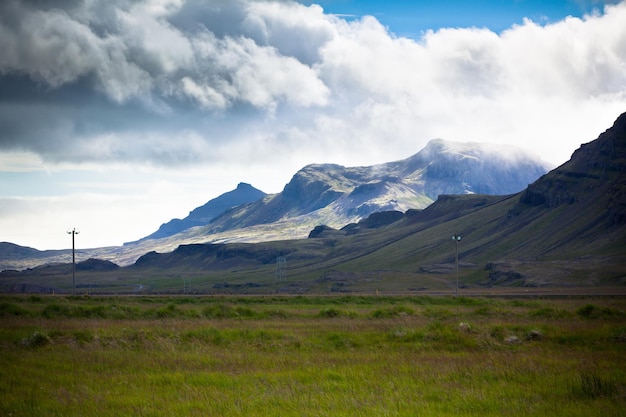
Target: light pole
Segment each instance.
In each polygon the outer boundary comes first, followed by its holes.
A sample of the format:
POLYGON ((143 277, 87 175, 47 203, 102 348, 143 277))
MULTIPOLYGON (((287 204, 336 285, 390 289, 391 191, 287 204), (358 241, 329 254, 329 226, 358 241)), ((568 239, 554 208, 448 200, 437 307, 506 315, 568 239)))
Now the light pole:
POLYGON ((71 231, 67 231, 67 233, 72 235, 72 269, 73 289, 73 294, 77 293, 76 292, 75 275, 75 235, 80 233, 74 227, 71 231))
POLYGON ((461 241, 461 236, 455 233, 452 237, 452 239, 455 243, 455 248, 456 248, 455 252, 456 270, 456 285, 455 296, 458 297, 459 276, 459 272, 458 253, 458 246, 460 239, 461 241))

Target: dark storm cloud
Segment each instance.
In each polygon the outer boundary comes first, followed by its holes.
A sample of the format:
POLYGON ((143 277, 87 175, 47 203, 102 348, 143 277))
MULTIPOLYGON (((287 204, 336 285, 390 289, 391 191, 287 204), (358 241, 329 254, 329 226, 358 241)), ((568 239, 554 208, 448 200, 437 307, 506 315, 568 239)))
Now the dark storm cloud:
MULTIPOLYGON (((248 106, 257 109, 260 115, 271 111, 282 101, 305 107, 324 103, 327 90, 311 68, 291 56, 283 56, 276 48, 268 46, 268 31, 257 28, 264 25, 262 18, 250 16, 255 5, 246 1, 190 1, 185 3, 148 1, 141 2, 9 1, 0 6, 0 49, 4 51, 0 59, 1 148, 34 151, 49 159, 63 159, 76 154, 76 149, 99 151, 92 159, 112 157, 129 158, 160 155, 153 147, 128 146, 128 140, 145 145, 141 138, 131 139, 132 134, 153 138, 163 136, 165 131, 181 128, 180 115, 188 122, 187 131, 201 130, 206 142, 223 140, 223 136, 210 134, 221 129, 206 126, 217 113, 222 123, 232 118, 222 112, 248 106), (258 42, 252 38, 256 31, 258 42), (66 149, 74 142, 74 149, 66 149)), ((172 156, 172 152, 184 152, 185 147, 170 147, 162 154, 172 156)), ((196 153, 172 158, 186 160, 196 153)))
POLYGON ((180 103, 175 107, 160 112, 135 100, 120 104, 113 102, 102 95, 90 93, 91 85, 89 79, 81 79, 56 89, 41 83, 34 83, 25 76, 10 75, 0 78, 0 109, 1 143, 4 148, 26 151, 34 150, 45 159, 52 162, 74 161, 78 162, 103 161, 114 161, 143 162, 164 165, 175 165, 181 163, 200 162, 211 159, 211 138, 222 138, 228 135, 236 135, 240 126, 238 115, 211 115, 187 103, 180 103), (195 146, 192 130, 203 131, 202 142, 207 146, 199 146, 196 134, 195 146))

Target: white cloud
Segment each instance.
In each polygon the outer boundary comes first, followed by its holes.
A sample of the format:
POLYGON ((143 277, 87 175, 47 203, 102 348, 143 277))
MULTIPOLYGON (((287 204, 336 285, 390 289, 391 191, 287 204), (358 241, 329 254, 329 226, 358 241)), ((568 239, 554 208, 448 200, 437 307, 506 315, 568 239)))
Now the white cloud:
MULTIPOLYGON (((89 159, 127 158, 130 162, 164 155, 151 149, 146 140, 129 138, 133 135, 153 137, 160 128, 140 125, 147 114, 158 113, 175 125, 182 114, 188 121, 184 129, 196 135, 167 131, 171 140, 183 143, 188 138, 202 138, 209 147, 245 140, 206 132, 204 119, 217 116, 219 121, 244 126, 243 132, 262 130, 267 138, 281 133, 271 133, 263 117, 293 133, 292 150, 303 143, 312 146, 303 152, 321 154, 320 148, 349 150, 355 161, 368 162, 371 155, 394 159, 416 151, 433 137, 461 140, 512 142, 539 149, 551 162, 562 162, 584 137, 564 137, 560 151, 544 146, 561 122, 573 119, 559 128, 563 136, 586 132, 592 134, 617 116, 626 99, 626 3, 607 7, 606 13, 564 20, 544 27, 528 20, 499 34, 484 29, 464 28, 433 30, 416 40, 392 36, 373 16, 350 22, 325 14, 318 5, 308 7, 292 2, 254 1, 213 2, 148 0, 141 2, 88 2, 65 10, 52 8, 38 10, 13 0, 2 6, 8 17, 0 21, 1 43, 7 53, 0 57, 1 74, 26 74, 49 85, 54 92, 80 80, 95 80, 92 88, 105 94, 114 108, 119 102, 130 107, 133 119, 123 121, 129 131, 118 129, 114 119, 103 119, 101 110, 61 113, 50 129, 70 147, 74 138, 84 143, 81 148, 95 151, 89 159), (591 121, 574 114, 583 107, 597 114, 604 108, 606 117, 591 121), (105 136, 115 143, 115 151, 99 152, 105 136), (191 105, 201 108, 195 117, 185 115, 191 105), (96 130, 87 136, 80 131, 87 124, 96 130), (140 113, 132 113, 137 105, 144 106, 140 113)), ((26 149, 52 157, 44 140, 36 141, 38 127, 26 125, 19 128, 32 131, 26 149)), ((78 152, 64 150, 53 159, 68 158, 78 152)), ((181 155, 168 161, 190 162, 181 155)), ((290 138, 271 140, 286 145, 290 138)), ((83 89, 83 95, 94 94, 94 90, 83 89)))
POLYGON ((317 5, 306 7, 295 3, 283 2, 251 2, 247 8, 248 12, 242 23, 242 32, 260 45, 269 45, 275 48, 281 55, 290 56, 307 65, 311 66, 320 61, 319 51, 322 46, 337 35, 336 25, 341 22, 323 13, 323 9, 317 5))
POLYGON ((548 26, 540 26, 530 21, 499 34, 483 29, 445 29, 427 33, 420 42, 390 36, 373 18, 341 26, 339 34, 324 47, 320 74, 333 93, 350 105, 324 117, 324 126, 332 126, 332 131, 350 133, 360 138, 372 137, 366 146, 384 143, 387 150, 396 149, 395 156, 414 151, 434 136, 449 139, 513 143, 536 150, 553 163, 563 163, 579 143, 593 139, 617 117, 626 107, 626 3, 607 8, 607 14, 589 16, 584 19, 570 18, 548 26))
POLYGON ((209 85, 199 85, 194 80, 189 77, 185 77, 181 79, 182 86, 182 90, 184 94, 194 99, 203 107, 210 109, 224 109, 228 104, 226 97, 209 85))

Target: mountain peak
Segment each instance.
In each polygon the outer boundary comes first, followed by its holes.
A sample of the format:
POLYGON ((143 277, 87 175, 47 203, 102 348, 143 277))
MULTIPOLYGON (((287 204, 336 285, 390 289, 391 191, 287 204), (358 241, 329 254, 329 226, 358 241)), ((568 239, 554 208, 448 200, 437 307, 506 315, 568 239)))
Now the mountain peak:
POLYGON ((186 218, 182 219, 173 219, 166 223, 162 224, 158 230, 150 235, 139 240, 158 239, 168 237, 193 227, 207 225, 214 219, 228 210, 246 203, 250 203, 260 199, 266 196, 266 194, 247 183, 240 182, 234 190, 225 193, 192 210, 186 218))
POLYGON ((435 155, 459 158, 475 158, 484 159, 488 157, 504 161, 516 162, 517 161, 533 161, 533 163, 539 162, 547 170, 554 167, 545 162, 536 154, 530 151, 515 146, 503 144, 478 142, 464 142, 450 141, 438 138, 430 140, 423 149, 411 158, 419 157, 430 159, 435 155))
POLYGON ((239 182, 236 188, 237 191, 250 190, 254 189, 254 188, 251 184, 243 182, 239 182))
POLYGON ((532 153, 514 146, 488 143, 468 142, 457 142, 440 139, 433 139, 419 152, 397 165, 402 169, 397 175, 404 177, 418 170, 424 170, 425 186, 425 194, 434 201, 440 194, 510 194, 521 191, 531 182, 548 171, 552 167, 532 153))

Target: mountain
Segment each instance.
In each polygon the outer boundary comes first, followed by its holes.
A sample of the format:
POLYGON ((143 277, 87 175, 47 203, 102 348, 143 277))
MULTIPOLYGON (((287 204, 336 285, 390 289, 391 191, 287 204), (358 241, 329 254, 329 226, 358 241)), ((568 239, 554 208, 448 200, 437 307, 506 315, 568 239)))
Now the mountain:
MULTIPOLYGON (((282 290, 298 292, 317 291, 361 291, 374 288, 405 290, 420 288, 451 288, 454 282, 454 247, 449 237, 457 233, 462 236, 458 249, 462 286, 475 287, 495 286, 532 287, 556 286, 574 287, 625 286, 626 281, 626 147, 626 113, 618 118, 613 126, 593 141, 580 147, 568 162, 544 175, 517 194, 497 196, 475 194, 443 195, 425 209, 407 211, 401 218, 395 213, 370 216, 373 227, 347 227, 340 230, 321 225, 311 232, 308 239, 252 244, 188 245, 166 254, 148 254, 134 266, 144 270, 152 265, 192 268, 196 264, 209 278, 211 270, 222 278, 227 271, 233 282, 247 282, 261 275, 269 276, 275 256, 285 256, 289 261, 288 274, 293 282, 282 290)), ((308 199, 311 208, 324 199, 316 199, 308 199)))
POLYGON ((193 227, 207 225, 215 218, 221 214, 235 207, 258 200, 267 195, 251 185, 243 182, 238 184, 235 190, 223 194, 209 201, 203 205, 191 211, 188 216, 183 219, 173 219, 161 225, 158 230, 136 242, 129 243, 135 243, 151 239, 159 239, 171 236, 193 227))
MULTIPOLYGON (((280 193, 267 196, 250 204, 237 207, 219 216, 201 230, 194 230, 194 237, 207 236, 255 226, 273 224, 285 231, 282 237, 294 237, 294 231, 300 229, 296 236, 304 237, 313 226, 321 224, 337 227, 356 222, 376 212, 394 210, 403 212, 410 209, 422 209, 428 206, 441 194, 489 194, 500 195, 518 192, 550 169, 548 165, 532 155, 514 147, 490 144, 450 142, 438 139, 429 142, 425 148, 418 153, 404 160, 363 167, 346 167, 334 164, 310 164, 298 171, 280 193)), ((237 241, 259 241, 244 238, 237 241)))

